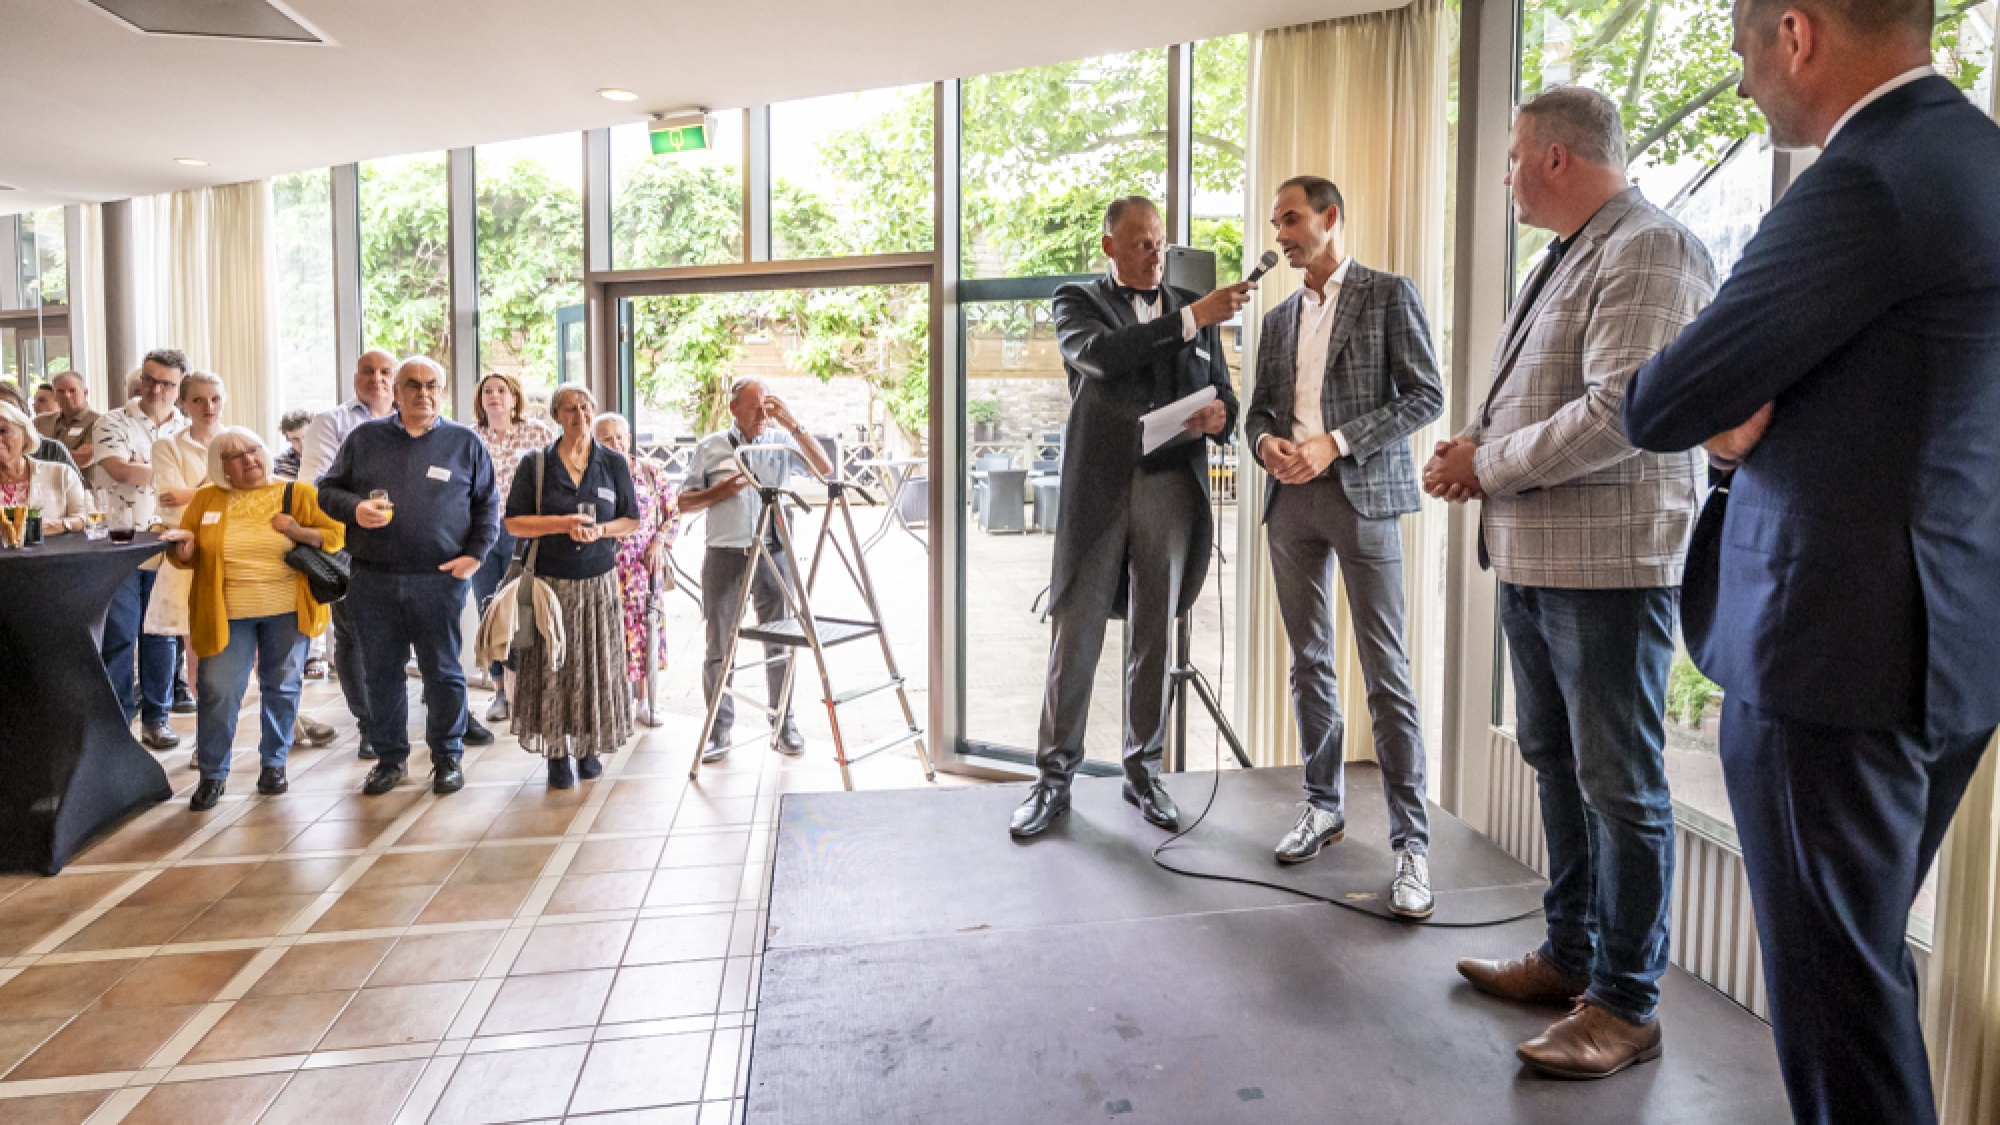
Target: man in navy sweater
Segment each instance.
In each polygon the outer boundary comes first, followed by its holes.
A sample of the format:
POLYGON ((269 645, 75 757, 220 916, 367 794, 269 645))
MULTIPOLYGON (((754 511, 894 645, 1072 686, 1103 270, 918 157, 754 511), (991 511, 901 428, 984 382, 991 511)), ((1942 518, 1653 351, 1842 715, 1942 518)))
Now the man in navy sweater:
POLYGON ((1726 502, 1697 528, 1682 605, 1693 658, 1725 691, 1720 751, 1762 942, 1773 1031, 1795 1119, 1803 1125, 1932 1125, 1937 1121, 1907 932, 1909 911, 2000 714, 2000 323, 2000 128, 1931 67, 1932 0, 1738 0, 1735 15, 1744 91, 1763 108, 1777 144, 1824 148, 1768 215, 1715 302, 1629 383, 1622 416, 1632 443, 1658 452, 1707 444, 1713 464, 1735 470, 1726 502))
POLYGON ((320 507, 348 525, 347 549, 355 565, 345 601, 360 645, 369 709, 367 734, 379 757, 362 788, 366 795, 386 794, 404 778, 410 752, 404 657, 414 647, 423 682, 427 709, 426 736, 433 763, 433 790, 441 795, 457 791, 465 783, 460 765, 467 718, 461 620, 470 578, 498 535, 499 501, 493 464, 475 430, 439 417, 447 380, 443 371, 428 358, 414 357, 399 366, 393 386, 397 409, 388 417, 359 424, 343 442, 331 470, 318 481, 320 507))

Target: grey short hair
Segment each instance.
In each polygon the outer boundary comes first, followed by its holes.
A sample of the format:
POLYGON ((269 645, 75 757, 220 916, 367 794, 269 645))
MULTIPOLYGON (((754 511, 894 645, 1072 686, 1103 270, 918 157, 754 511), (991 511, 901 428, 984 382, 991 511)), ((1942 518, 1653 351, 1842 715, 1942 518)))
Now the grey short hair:
POLYGON ((553 417, 561 408, 567 398, 580 394, 592 407, 596 406, 594 396, 588 388, 582 384, 572 382, 559 385, 551 393, 548 406, 549 414, 553 417))
POLYGON ((418 355, 401 361, 397 368, 393 386, 399 389, 404 383, 406 373, 412 368, 425 368, 436 375, 441 389, 449 384, 448 376, 440 365, 426 356, 418 355))
POLYGON ((210 483, 225 491, 232 490, 224 471, 224 458, 251 448, 264 453, 266 473, 270 472, 271 466, 268 446, 257 432, 246 427, 230 426, 224 428, 213 437, 207 449, 207 470, 210 483))
POLYGON ((625 429, 629 434, 630 428, 629 423, 625 416, 616 412, 600 412, 592 421, 592 431, 594 435, 599 429, 608 425, 613 425, 625 429))
POLYGON ((754 386, 768 393, 768 388, 762 379, 747 376, 735 379, 730 385, 728 402, 733 405, 745 391, 754 386))
POLYGON ((1134 194, 1114 199, 1107 207, 1104 215, 1103 232, 1106 236, 1111 235, 1126 213, 1134 209, 1140 209, 1159 214, 1159 207, 1147 196, 1134 194))
POLYGON ((51 386, 64 379, 72 379, 81 384, 87 389, 88 384, 82 372, 73 369, 58 373, 51 377, 50 382, 51 386))
POLYGON ((1519 109, 1519 117, 1535 121, 1535 138, 1544 143, 1559 143, 1581 160, 1604 167, 1624 169, 1628 163, 1624 124, 1617 104, 1601 92, 1581 86, 1560 86, 1545 91, 1519 109))

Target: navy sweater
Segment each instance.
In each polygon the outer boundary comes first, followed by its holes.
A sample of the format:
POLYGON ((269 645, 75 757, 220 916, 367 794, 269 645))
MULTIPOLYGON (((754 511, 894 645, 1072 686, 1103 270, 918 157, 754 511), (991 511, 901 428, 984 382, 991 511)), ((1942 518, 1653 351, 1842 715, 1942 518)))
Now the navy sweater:
POLYGON ((317 481, 321 509, 348 525, 346 549, 358 563, 381 570, 402 573, 432 572, 459 556, 483 559, 498 538, 499 502, 495 472, 489 455, 474 429, 441 418, 424 436, 411 437, 397 414, 358 425, 342 443, 331 469, 317 481), (386 489, 395 508, 392 522, 381 529, 363 529, 355 520, 355 509, 374 489, 386 489))

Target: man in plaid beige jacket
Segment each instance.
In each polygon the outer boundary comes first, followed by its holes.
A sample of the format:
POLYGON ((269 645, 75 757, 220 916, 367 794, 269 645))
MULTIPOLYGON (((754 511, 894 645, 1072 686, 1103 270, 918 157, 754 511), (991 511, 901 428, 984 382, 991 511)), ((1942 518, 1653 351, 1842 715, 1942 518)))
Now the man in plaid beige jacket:
POLYGON ((1696 455, 1641 453, 1626 439, 1619 412, 1629 379, 1710 301, 1716 285, 1713 267, 1699 239, 1628 186, 1620 112, 1603 94, 1561 87, 1522 107, 1512 138, 1510 184, 1519 221, 1559 235, 1530 272, 1503 333, 1487 399, 1470 428, 1439 450, 1425 470, 1426 491, 1451 500, 1482 500, 1482 561, 1496 570, 1515 689, 1517 740, 1536 776, 1552 877, 1545 901, 1547 941, 1519 961, 1462 960, 1459 971, 1482 990, 1508 999, 1575 1006, 1571 1014, 1519 1048, 1522 1060, 1546 1074, 1593 1079, 1659 1056, 1658 981, 1666 969, 1674 828, 1663 757, 1665 689, 1672 658, 1683 557, 1698 502, 1696 455))

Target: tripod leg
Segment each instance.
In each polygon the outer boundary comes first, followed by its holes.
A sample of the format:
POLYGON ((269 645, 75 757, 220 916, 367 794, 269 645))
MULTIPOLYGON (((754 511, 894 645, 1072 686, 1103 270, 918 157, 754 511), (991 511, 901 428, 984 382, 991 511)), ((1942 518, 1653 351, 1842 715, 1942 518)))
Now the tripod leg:
POLYGON ((1187 672, 1218 730, 1226 741, 1240 766, 1245 769, 1253 768, 1252 763, 1223 712, 1218 701, 1204 675, 1197 669, 1189 668, 1187 672))
MULTIPOLYGON (((750 599, 756 573, 756 550, 754 549, 738 593, 737 608, 719 677, 707 708, 706 716, 694 755, 689 776, 691 781, 698 777, 703 755, 712 736, 724 694, 731 690, 737 653, 740 647, 743 609, 750 599)), ((757 530, 761 534, 763 527, 761 519, 757 530)))

